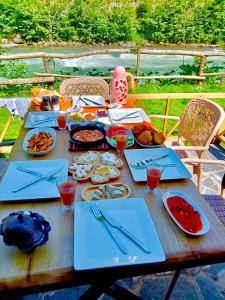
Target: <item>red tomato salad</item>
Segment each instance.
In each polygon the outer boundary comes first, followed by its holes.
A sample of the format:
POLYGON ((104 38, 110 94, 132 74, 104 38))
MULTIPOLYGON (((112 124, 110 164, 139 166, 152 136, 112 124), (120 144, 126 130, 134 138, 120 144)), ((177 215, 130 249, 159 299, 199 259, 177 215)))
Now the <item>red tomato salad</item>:
POLYGON ((116 134, 118 131, 122 131, 127 132, 127 129, 125 127, 121 126, 115 126, 117 125, 113 126, 112 126, 107 130, 106 135, 110 138, 111 138, 116 135, 116 134))
POLYGON ((194 210, 194 208, 186 201, 181 197, 179 196, 172 196, 167 199, 167 204, 169 209, 173 216, 180 225, 182 227, 187 231, 191 233, 196 233, 202 230, 203 226, 201 218, 199 212, 194 210))

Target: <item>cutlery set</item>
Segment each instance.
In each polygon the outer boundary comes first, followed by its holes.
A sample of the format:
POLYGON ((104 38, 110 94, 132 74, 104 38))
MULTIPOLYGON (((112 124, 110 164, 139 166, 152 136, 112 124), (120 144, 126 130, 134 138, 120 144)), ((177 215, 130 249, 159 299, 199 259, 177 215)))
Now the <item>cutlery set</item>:
POLYGON ((117 234, 116 229, 123 233, 126 236, 134 243, 141 248, 144 252, 149 253, 151 252, 143 243, 124 227, 118 222, 105 210, 100 209, 98 205, 94 202, 93 202, 90 207, 94 215, 98 221, 102 222, 114 241, 118 247, 124 254, 128 254, 128 251, 126 247, 121 240, 117 234))
POLYGON ((34 126, 39 125, 43 123, 51 121, 55 119, 55 116, 51 116, 53 117, 44 118, 43 120, 39 120, 31 122, 31 125, 34 126))
POLYGON ((79 96, 78 101, 80 100, 82 102, 87 106, 91 106, 89 105, 93 104, 97 106, 101 106, 102 104, 91 99, 84 97, 79 96))
POLYGON ((19 191, 39 181, 44 180, 50 180, 57 177, 53 176, 55 175, 61 171, 64 167, 63 165, 62 167, 56 168, 50 171, 45 174, 44 174, 34 171, 20 167, 17 167, 18 170, 34 175, 36 178, 33 179, 24 184, 17 187, 13 189, 13 191, 14 193, 19 191))
POLYGON ((128 114, 125 115, 125 116, 118 118, 112 118, 112 120, 118 122, 126 119, 130 119, 137 118, 139 115, 139 111, 136 111, 132 112, 128 114))

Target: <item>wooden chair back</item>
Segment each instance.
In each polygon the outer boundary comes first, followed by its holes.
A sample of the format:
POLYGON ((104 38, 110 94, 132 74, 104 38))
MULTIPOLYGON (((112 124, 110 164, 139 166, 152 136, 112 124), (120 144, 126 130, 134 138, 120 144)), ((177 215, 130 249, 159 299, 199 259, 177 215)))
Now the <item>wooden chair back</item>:
POLYGON ((193 146, 207 146, 209 145, 219 129, 224 119, 224 109, 214 102, 203 98, 197 98, 190 101, 186 107, 182 116, 181 115, 179 130, 179 136, 181 136, 186 140, 193 146))
POLYGON ((60 93, 65 95, 68 96, 91 95, 98 95, 102 96, 106 99, 104 100, 109 100, 109 86, 105 80, 101 78, 89 77, 79 77, 75 78, 67 79, 63 81, 62 82, 60 86, 60 93))

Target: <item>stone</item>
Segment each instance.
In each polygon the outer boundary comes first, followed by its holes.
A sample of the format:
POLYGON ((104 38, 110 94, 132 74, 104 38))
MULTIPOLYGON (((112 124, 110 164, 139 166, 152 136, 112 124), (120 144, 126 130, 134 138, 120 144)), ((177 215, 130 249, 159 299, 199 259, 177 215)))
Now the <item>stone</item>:
POLYGON ((201 293, 203 297, 203 299, 224 300, 224 298, 223 294, 222 294, 214 283, 214 281, 209 278, 205 276, 200 276, 196 278, 197 283, 200 289, 201 293))
POLYGON ((200 296, 198 292, 197 286, 194 285, 192 281, 188 280, 187 277, 181 275, 178 280, 176 284, 170 297, 170 300, 176 300, 180 299, 185 300, 195 300, 200 299, 200 296))
POLYGON ((159 300, 163 299, 166 289, 170 281, 170 278, 166 276, 167 277, 157 278, 159 277, 155 278, 143 279, 143 284, 140 292, 140 296, 142 300, 151 300, 149 299, 159 300))
POLYGON ((213 279, 217 281, 219 278, 219 273, 223 271, 225 271, 225 263, 221 263, 219 264, 215 264, 210 266, 209 271, 209 273, 213 279))
POLYGON ((23 42, 23 41, 20 35, 17 34, 13 39, 13 42, 17 44, 22 44, 23 42))

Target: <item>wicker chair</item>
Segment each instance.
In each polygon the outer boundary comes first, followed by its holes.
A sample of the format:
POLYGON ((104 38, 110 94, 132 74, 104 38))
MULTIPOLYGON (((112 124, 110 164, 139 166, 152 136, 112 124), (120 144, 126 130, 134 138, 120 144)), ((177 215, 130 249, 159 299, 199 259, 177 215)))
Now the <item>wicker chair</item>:
POLYGON ((98 95, 102 96, 106 99, 104 100, 109 100, 109 86, 105 80, 101 78, 87 77, 79 77, 75 78, 67 79, 63 81, 62 82, 60 86, 60 93, 64 94, 64 95, 69 96, 78 95, 76 96, 83 95, 98 95))
MULTIPOLYGON (((150 115, 151 119, 155 118, 160 119, 169 119, 177 121, 172 127, 170 131, 166 136, 169 137, 175 129, 179 126, 178 141, 169 145, 174 150, 175 150, 180 158, 183 159, 188 157, 188 153, 185 151, 195 151, 198 158, 202 158, 205 150, 207 151, 211 142, 215 136, 221 125, 224 119, 225 114, 223 109, 217 104, 209 100, 201 98, 197 98, 190 101, 186 107, 182 116, 181 117, 160 115, 150 115), (185 140, 192 146, 184 146, 183 140, 185 140)), ((198 175, 198 185, 199 191, 201 188, 201 175, 202 173, 201 168, 201 164, 192 164, 193 173, 198 175)))

